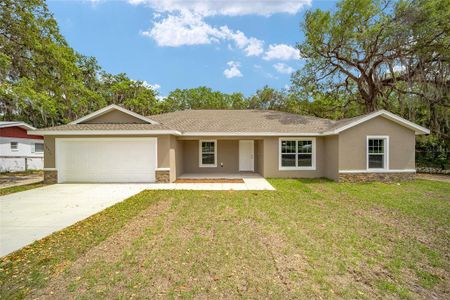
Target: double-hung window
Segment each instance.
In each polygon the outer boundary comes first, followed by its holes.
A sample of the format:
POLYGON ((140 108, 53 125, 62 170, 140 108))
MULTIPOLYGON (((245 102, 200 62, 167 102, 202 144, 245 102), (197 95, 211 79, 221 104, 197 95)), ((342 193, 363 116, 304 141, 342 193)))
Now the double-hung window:
POLYGON ((44 144, 42 143, 35 143, 34 146, 34 152, 39 153, 45 152, 44 151, 44 144))
POLYGON ((217 165, 217 141, 215 140, 200 140, 199 143, 199 166, 202 167, 216 167, 217 165))
POLYGON ((387 136, 367 136, 367 170, 384 170, 388 169, 388 156, 389 140, 387 136))
POLYGON ((315 138, 282 138, 279 143, 280 147, 279 151, 280 155, 279 160, 279 170, 315 170, 315 138))
POLYGON ((18 142, 10 142, 10 147, 11 151, 18 151, 18 142))

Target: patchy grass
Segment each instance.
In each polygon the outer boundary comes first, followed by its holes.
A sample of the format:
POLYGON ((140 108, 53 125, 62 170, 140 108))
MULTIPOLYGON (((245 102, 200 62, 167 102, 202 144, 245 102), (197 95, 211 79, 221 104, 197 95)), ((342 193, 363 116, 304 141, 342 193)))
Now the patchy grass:
POLYGON ((90 218, 52 235, 2 259, 1 266, 1 298, 13 298, 51 296, 55 298, 78 297, 83 299, 104 298, 179 298, 387 298, 447 298, 449 293, 450 268, 448 258, 450 239, 450 184, 425 180, 399 184, 339 184, 323 180, 287 180, 275 179, 270 181, 278 191, 145 191, 90 218))
POLYGON ((24 191, 41 187, 45 186, 47 185, 42 182, 38 182, 38 183, 29 184, 25 185, 9 187, 4 188, 0 188, 0 196, 2 196, 18 192, 20 192, 24 191))

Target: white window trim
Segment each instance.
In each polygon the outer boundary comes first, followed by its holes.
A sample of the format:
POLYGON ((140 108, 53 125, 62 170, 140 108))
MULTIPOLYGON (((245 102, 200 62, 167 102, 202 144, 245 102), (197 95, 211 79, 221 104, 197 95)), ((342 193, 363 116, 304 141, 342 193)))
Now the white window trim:
POLYGON ((389 170, 389 136, 373 136, 371 135, 366 137, 366 170, 369 172, 376 172, 385 171, 389 170), (385 140, 384 151, 384 168, 369 168, 369 149, 368 147, 369 143, 369 139, 383 139, 385 140))
POLYGON ((217 149, 218 147, 217 140, 199 140, 199 166, 200 168, 217 167, 217 149), (202 161, 202 143, 204 142, 214 142, 215 147, 214 148, 214 164, 203 164, 202 161))
POLYGON ((316 138, 314 137, 301 137, 303 138, 294 137, 288 138, 290 137, 288 137, 279 138, 278 156, 279 160, 279 170, 282 171, 303 170, 316 170, 316 138), (283 167, 282 164, 282 141, 312 141, 312 166, 308 167, 283 167))

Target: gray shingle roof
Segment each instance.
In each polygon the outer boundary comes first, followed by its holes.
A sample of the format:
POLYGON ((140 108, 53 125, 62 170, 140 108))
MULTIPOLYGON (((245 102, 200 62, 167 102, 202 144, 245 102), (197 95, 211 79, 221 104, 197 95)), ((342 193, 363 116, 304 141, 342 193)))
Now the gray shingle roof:
POLYGON ((368 115, 369 114, 364 114, 366 115, 362 115, 350 118, 347 118, 335 121, 333 126, 327 129, 330 131, 335 130, 353 122, 357 121, 360 119, 362 119, 368 115))
POLYGON ((267 133, 294 134, 319 134, 336 129, 366 116, 364 115, 353 118, 345 119, 337 121, 310 116, 304 116, 296 114, 269 110, 186 110, 149 116, 148 118, 160 124, 143 124, 137 123, 115 124, 109 123, 69 124, 39 129, 39 131, 86 131, 131 130, 135 131, 140 130, 168 130, 177 131, 183 133, 226 133, 249 134, 253 133, 258 134, 267 133))
POLYGON ((309 116, 304 116, 290 113, 268 110, 185 110, 175 112, 149 116, 148 118, 152 119, 170 128, 183 132, 205 132, 248 133, 260 133, 264 132, 279 133, 317 133, 325 131, 334 126, 336 121, 309 116))

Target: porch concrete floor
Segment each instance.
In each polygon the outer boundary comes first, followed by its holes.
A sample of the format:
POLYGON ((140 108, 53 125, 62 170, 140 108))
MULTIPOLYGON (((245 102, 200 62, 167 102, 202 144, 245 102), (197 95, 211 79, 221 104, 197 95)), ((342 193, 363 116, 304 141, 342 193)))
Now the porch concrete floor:
POLYGON ((238 173, 187 173, 183 174, 177 178, 184 179, 235 179, 256 178, 263 178, 260 174, 253 172, 242 172, 238 173))
POLYGON ((259 174, 250 172, 241 172, 243 173, 229 174, 224 173, 210 174, 183 174, 177 178, 184 179, 243 179, 244 183, 169 183, 165 184, 161 183, 157 184, 148 184, 148 189, 157 190, 164 189, 187 190, 275 190, 275 188, 263 177, 259 174))

